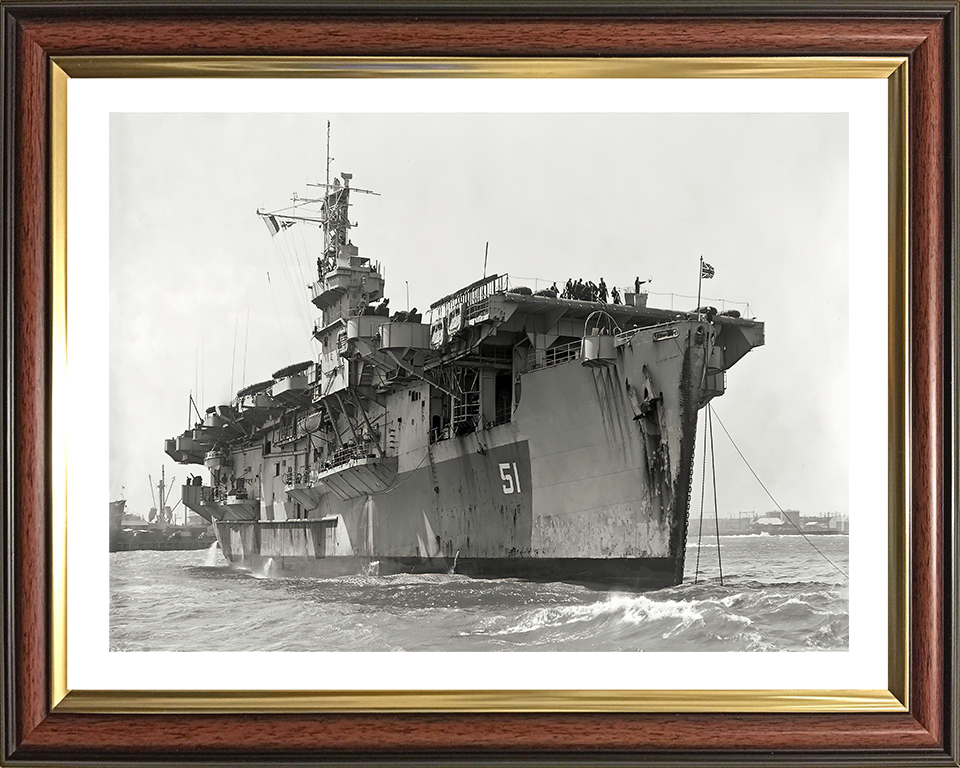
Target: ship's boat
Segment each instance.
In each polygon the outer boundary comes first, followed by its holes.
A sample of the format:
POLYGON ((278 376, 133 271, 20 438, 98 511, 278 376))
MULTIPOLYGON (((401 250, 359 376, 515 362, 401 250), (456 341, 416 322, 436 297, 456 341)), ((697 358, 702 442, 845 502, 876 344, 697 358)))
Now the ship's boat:
MULTIPOLYGON (((380 573, 450 571, 480 577, 516 577, 646 589, 678 584, 682 579, 698 411, 726 390, 725 372, 763 340, 764 324, 729 313, 649 308, 645 292, 627 293, 623 304, 559 297, 556 291, 517 290, 507 275, 490 275, 433 302, 426 323, 415 310, 389 316, 380 265, 361 255, 349 236, 350 174, 325 187, 318 219, 325 239, 310 297, 321 315, 312 332, 320 347, 318 358, 287 366, 265 381, 240 390, 233 402, 211 406, 192 428, 166 442, 166 453, 180 463, 206 465, 209 485, 197 478, 182 488, 184 505, 213 523, 223 554, 230 562, 254 569, 269 567, 324 576, 356 573, 377 562, 380 573)), ((288 224, 282 214, 259 212, 273 232, 288 224)))

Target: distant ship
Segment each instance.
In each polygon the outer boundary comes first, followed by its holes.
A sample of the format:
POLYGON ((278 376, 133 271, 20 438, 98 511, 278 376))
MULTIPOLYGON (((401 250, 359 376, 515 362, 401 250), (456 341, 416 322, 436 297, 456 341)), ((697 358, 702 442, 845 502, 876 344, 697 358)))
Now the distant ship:
POLYGON ((126 498, 110 501, 109 552, 151 550, 191 550, 209 548, 217 541, 208 524, 189 525, 185 519, 183 526, 172 523, 172 511, 166 503, 171 489, 166 489, 165 474, 163 470, 158 484, 160 507, 151 509, 151 519, 147 521, 132 515, 126 515, 126 498))
MULTIPOLYGON (((849 535, 849 519, 835 515, 809 518, 797 516, 792 522, 785 517, 792 511, 773 512, 759 516, 753 513, 736 517, 720 517, 718 521, 709 516, 703 521, 702 530, 712 536, 715 530, 722 536, 734 535, 738 536, 766 534, 775 535, 849 535)), ((690 523, 697 529, 702 527, 698 518, 693 518, 690 523)))
POLYGON ((799 513, 794 510, 783 511, 780 515, 772 514, 754 519, 751 524, 749 531, 754 534, 789 535, 849 535, 848 521, 837 518, 809 518, 801 517, 799 513))
POLYGON ((328 175, 316 217, 258 211, 272 232, 303 221, 321 226, 325 237, 310 295, 321 316, 312 330, 321 350, 317 358, 283 367, 267 380, 242 388, 230 402, 212 405, 183 433, 165 442, 165 452, 180 464, 203 464, 210 472, 209 486, 198 477, 181 488, 184 505, 213 523, 224 556, 233 563, 257 570, 272 568, 324 577, 357 573, 375 564, 381 575, 405 572, 452 572, 479 577, 512 577, 652 589, 682 582, 698 410, 725 391, 727 370, 765 340, 763 323, 713 309, 684 312, 647 307, 645 292, 627 292, 621 304, 517 287, 506 274, 485 277, 433 302, 428 323, 417 311, 388 313, 381 268, 351 242, 348 209, 353 188, 347 172, 330 184, 328 175))

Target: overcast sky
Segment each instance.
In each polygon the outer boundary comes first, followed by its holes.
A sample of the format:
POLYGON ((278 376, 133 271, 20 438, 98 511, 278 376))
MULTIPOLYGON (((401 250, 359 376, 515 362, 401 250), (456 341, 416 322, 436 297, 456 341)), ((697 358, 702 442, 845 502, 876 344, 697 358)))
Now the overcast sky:
MULTIPOLYGON (((272 239, 255 210, 287 207, 292 194, 316 194, 306 183, 324 181, 326 120, 332 121, 332 173, 353 172, 352 185, 381 193, 352 196, 353 244, 383 266, 392 307, 415 306, 425 311, 434 300, 483 276, 484 243, 489 242, 488 271, 561 284, 569 277, 622 286, 650 278, 651 305, 692 310, 696 301, 668 294, 696 295, 699 256, 715 267, 716 278, 703 283, 704 303, 748 302, 751 314, 766 323, 766 345, 751 352, 728 373, 728 393, 714 401, 715 410, 780 506, 808 513, 848 512, 848 122, 847 115, 604 115, 111 114, 110 126, 110 498, 125 494, 131 512, 145 515, 152 504, 147 474, 157 480, 163 464, 179 484, 199 467, 176 466, 163 452, 163 441, 188 427, 189 392, 200 393, 199 408, 224 402, 244 384, 261 381, 286 364, 313 358, 308 329, 316 315, 304 284, 315 279, 317 231, 297 226, 272 239)), ((720 515, 775 508, 716 424, 715 433, 720 515)), ((699 510, 699 459, 692 511, 699 510)))

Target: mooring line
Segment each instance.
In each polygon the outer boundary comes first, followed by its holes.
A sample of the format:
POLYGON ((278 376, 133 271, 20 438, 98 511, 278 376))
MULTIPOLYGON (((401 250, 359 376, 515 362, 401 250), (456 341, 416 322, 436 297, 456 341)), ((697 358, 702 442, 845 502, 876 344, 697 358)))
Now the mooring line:
POLYGON ((698 532, 697 559, 696 563, 694 584, 698 584, 700 557, 702 538, 702 532, 705 488, 706 454, 707 434, 707 422, 705 418, 704 423, 704 444, 701 481, 701 502, 698 532))
POLYGON ((803 538, 816 552, 846 579, 849 580, 849 576, 817 547, 803 532, 789 516, 786 516, 783 509, 769 491, 760 479, 735 442, 723 423, 721 419, 717 415, 717 420, 730 441, 746 465, 760 485, 780 511, 803 538))
POLYGON ((716 539, 717 545, 720 585, 723 586, 723 578, 720 537, 719 528, 719 512, 717 492, 715 464, 715 454, 713 432, 712 424, 713 420, 713 405, 708 403, 707 407, 710 439, 711 467, 713 486, 715 514, 716 539))

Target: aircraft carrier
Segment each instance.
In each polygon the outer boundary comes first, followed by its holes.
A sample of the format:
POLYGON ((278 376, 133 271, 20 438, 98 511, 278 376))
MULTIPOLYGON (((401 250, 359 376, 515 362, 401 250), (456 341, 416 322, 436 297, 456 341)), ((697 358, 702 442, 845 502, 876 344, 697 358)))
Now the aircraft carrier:
POLYGON ((181 488, 184 505, 213 523, 224 556, 231 562, 249 568, 336 577, 376 567, 381 575, 403 572, 451 572, 480 577, 514 577, 649 589, 678 584, 682 580, 698 412, 726 389, 726 372, 765 338, 762 322, 702 307, 678 311, 650 307, 640 285, 609 302, 605 291, 531 290, 502 275, 490 275, 434 301, 427 314, 389 311, 381 266, 352 243, 348 213, 353 188, 350 173, 328 182, 315 217, 258 211, 272 233, 294 225, 321 226, 324 239, 310 296, 319 314, 312 332, 320 350, 317 358, 294 363, 237 392, 231 401, 209 405, 188 430, 166 441, 165 452, 179 463, 206 466, 209 482, 198 477, 181 488))

